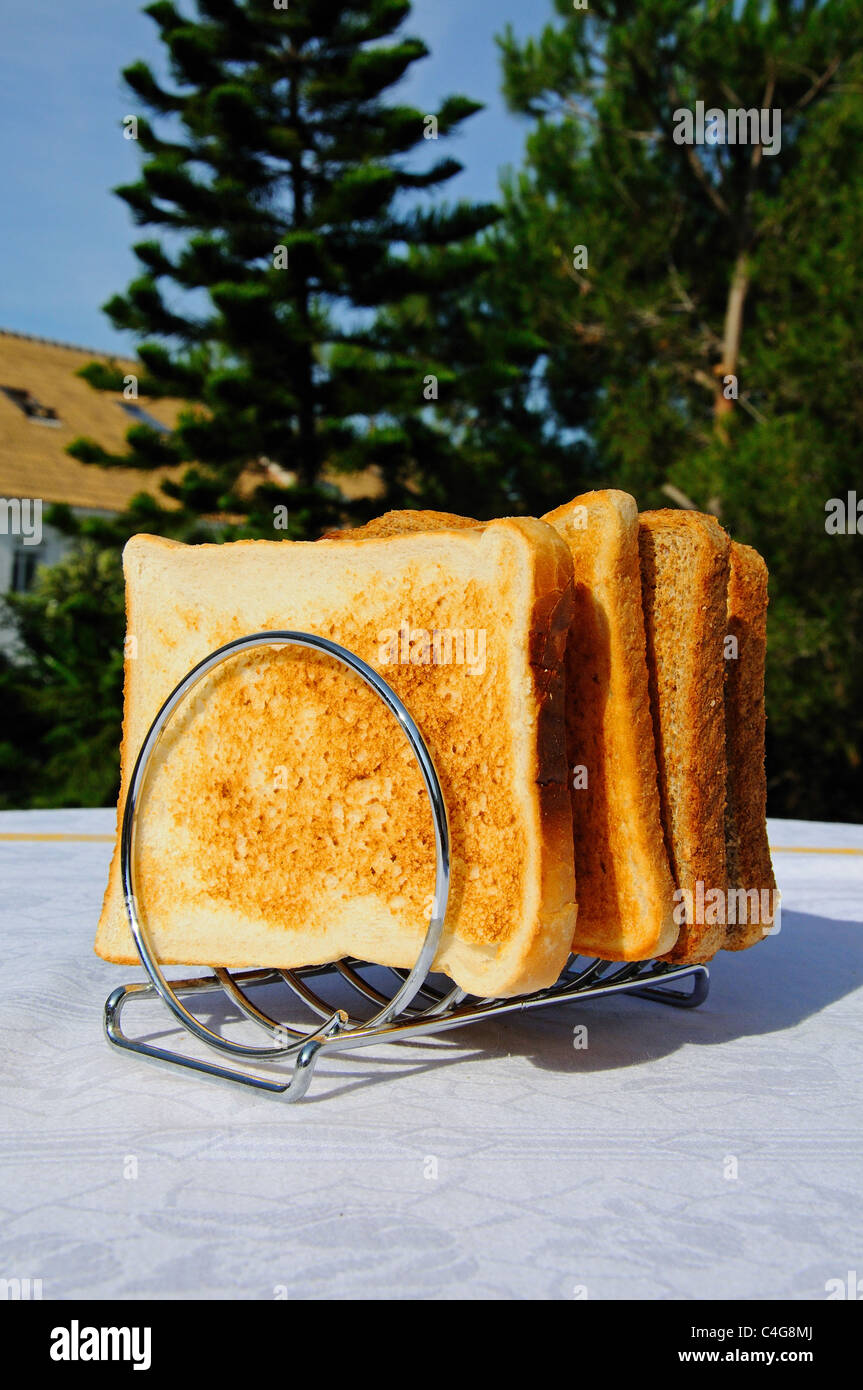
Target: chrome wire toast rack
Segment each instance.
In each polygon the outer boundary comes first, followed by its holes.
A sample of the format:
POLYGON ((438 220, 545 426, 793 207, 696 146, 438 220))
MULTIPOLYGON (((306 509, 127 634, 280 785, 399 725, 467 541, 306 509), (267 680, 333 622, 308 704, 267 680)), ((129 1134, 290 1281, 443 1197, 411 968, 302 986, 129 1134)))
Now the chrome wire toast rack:
POLYGON ((220 647, 192 669, 167 698, 148 731, 130 779, 121 831, 121 874, 126 911, 141 963, 150 981, 119 986, 104 1005, 107 1039, 117 1047, 169 1064, 298 1100, 306 1094, 318 1059, 337 1052, 439 1034, 480 1020, 624 992, 677 1007, 694 1008, 708 996, 708 971, 704 965, 673 966, 662 962, 621 963, 571 956, 555 986, 513 998, 477 998, 431 972, 442 933, 450 887, 450 843, 446 808, 437 773, 420 731, 402 701, 372 668, 350 651, 325 638, 304 632, 278 630, 251 634, 220 647), (240 653, 259 648, 293 645, 327 654, 353 671, 378 695, 402 729, 418 763, 432 811, 436 849, 436 881, 429 925, 415 964, 410 971, 349 959, 296 969, 262 968, 230 971, 217 965, 204 975, 168 980, 157 960, 135 893, 135 844, 139 809, 150 763, 165 728, 184 698, 217 666, 240 653), (194 1052, 170 1050, 144 1038, 131 1038, 122 1028, 122 1013, 129 1002, 159 997, 196 1046, 231 1060, 227 1065, 194 1052), (247 1028, 253 1024, 269 1037, 266 1045, 257 1045, 227 1034, 237 1022, 247 1028), (184 1000, 207 1007, 212 1028, 201 1021, 184 1000), (687 980, 687 989, 671 987, 687 980))

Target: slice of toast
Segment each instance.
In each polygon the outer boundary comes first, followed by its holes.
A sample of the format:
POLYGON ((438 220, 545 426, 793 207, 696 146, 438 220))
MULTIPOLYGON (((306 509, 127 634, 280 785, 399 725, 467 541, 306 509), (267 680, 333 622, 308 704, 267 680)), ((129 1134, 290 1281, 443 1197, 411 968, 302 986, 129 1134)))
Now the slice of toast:
MULTIPOLYGON (((120 818, 135 756, 161 703, 192 666, 230 639, 263 630, 302 629, 338 641, 380 671, 412 712, 435 760, 449 814, 452 846, 451 899, 436 965, 469 992, 488 996, 520 993, 553 984, 568 956, 575 913, 563 713, 563 657, 572 604, 570 552, 554 530, 535 520, 512 520, 464 529, 338 542, 247 542, 189 547, 145 535, 131 539, 125 550, 128 632, 120 818)), ((205 678, 164 731, 141 802, 136 862, 138 898, 158 959, 165 964, 287 967, 331 961, 347 954, 401 968, 413 965, 427 928, 434 884, 434 840, 431 814, 415 758, 390 713, 358 677, 324 655, 297 648, 264 648, 235 657, 205 678)), ((105 959, 134 964, 137 958, 125 915, 116 849, 95 946, 105 959)))
POLYGON ((343 528, 324 533, 319 539, 353 540, 414 533, 424 531, 466 529, 482 524, 474 519, 454 514, 424 510, 414 510, 402 509, 385 513, 356 528, 343 528))
POLYGON ((765 676, 768 576, 764 560, 753 548, 733 541, 731 547, 727 610, 729 635, 737 643, 727 662, 726 701, 727 795, 726 838, 729 891, 729 908, 725 950, 742 950, 762 939, 773 920, 775 882, 766 827, 765 718, 765 676), (733 914, 731 910, 731 894, 736 895, 733 914))
POLYGON ((642 513, 639 524, 642 588, 647 644, 649 682, 656 750, 661 810, 672 875, 679 891, 675 914, 682 927, 668 958, 678 964, 708 961, 724 945, 727 880, 725 833, 726 771, 723 640, 725 635, 730 541, 714 517, 669 509, 642 513))
MULTIPOLYGON (((647 959, 671 949, 680 931, 673 918, 674 892, 662 830, 648 686, 640 583, 637 505, 625 492, 605 491, 580 497, 542 518, 558 530, 569 547, 574 564, 575 615, 566 644, 566 731, 574 830, 577 922, 573 951, 624 960, 647 959), (577 767, 587 769, 587 787, 574 774, 577 767)), ((445 526, 469 527, 480 523, 446 513, 401 511, 384 514, 356 530, 337 533, 339 537, 361 538, 445 526)))
POLYGON ((674 889, 663 835, 650 704, 640 577, 638 512, 634 498, 623 492, 610 490, 585 494, 543 517, 565 538, 573 558, 575 609, 566 651, 566 727, 573 823, 578 913, 573 951, 614 960, 640 960, 663 954, 674 946, 680 929, 674 920, 674 889))

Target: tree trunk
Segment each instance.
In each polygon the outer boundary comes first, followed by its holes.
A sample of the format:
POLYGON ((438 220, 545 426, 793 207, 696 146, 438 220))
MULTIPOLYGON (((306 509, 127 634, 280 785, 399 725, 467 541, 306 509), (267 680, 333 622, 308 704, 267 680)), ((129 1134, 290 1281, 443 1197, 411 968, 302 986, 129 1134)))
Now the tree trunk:
POLYGON ((737 376, 742 334, 744 305, 750 282, 750 268, 748 252, 743 251, 738 254, 732 274, 727 303, 723 338, 722 359, 715 369, 717 383, 714 404, 714 419, 717 432, 724 438, 726 433, 725 426, 727 418, 734 408, 734 401, 724 395, 725 378, 730 375, 737 376))
MULTIPOLYGON (((300 481, 308 487, 317 481, 320 466, 314 393, 314 360, 311 336, 310 294, 306 275, 298 276, 296 309, 307 338, 301 350, 298 372, 301 383, 298 417, 298 455, 288 462, 300 481)), ((306 224, 306 182, 302 151, 291 161, 291 180, 293 196, 293 222, 295 228, 302 229, 306 224)), ((299 120, 299 96, 297 78, 292 78, 290 88, 290 107, 292 123, 296 130, 299 120)))

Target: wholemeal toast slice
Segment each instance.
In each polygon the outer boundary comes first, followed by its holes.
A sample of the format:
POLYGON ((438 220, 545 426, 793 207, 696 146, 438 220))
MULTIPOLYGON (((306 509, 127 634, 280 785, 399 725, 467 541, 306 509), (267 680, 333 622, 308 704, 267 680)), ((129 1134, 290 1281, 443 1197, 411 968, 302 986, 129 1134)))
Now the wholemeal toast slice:
POLYGON ((642 588, 647 645, 650 697, 654 728, 662 818, 672 875, 677 886, 676 918, 682 919, 680 935, 668 958, 687 963, 708 961, 724 945, 727 880, 725 834, 726 766, 724 699, 724 648, 730 541, 714 517, 670 509, 642 513, 639 522, 642 588))
POLYGON ((727 608, 729 637, 736 639, 736 651, 731 652, 727 665, 725 709, 728 780, 727 785, 726 840, 730 906, 733 892, 735 903, 733 914, 729 909, 725 946, 727 950, 742 950, 762 939, 773 920, 775 882, 766 827, 765 721, 765 675, 768 574, 764 560, 753 548, 733 541, 731 547, 727 608), (746 894, 745 911, 738 910, 742 894, 746 894))
POLYGON ((638 511, 635 500, 624 492, 609 490, 585 494, 543 517, 565 538, 573 558, 575 609, 566 651, 566 720, 578 907, 574 952, 617 960, 641 960, 662 954, 673 948, 680 929, 674 920, 674 890, 663 835, 649 694, 640 576, 638 511))
MULTIPOLYGON (((436 764, 450 817, 453 885, 437 966, 469 992, 502 996, 553 984, 568 956, 575 914, 563 719, 563 654, 571 613, 571 559, 555 530, 533 520, 512 520, 472 528, 338 542, 247 542, 189 547, 145 535, 131 539, 124 554, 129 632, 119 822, 134 760, 158 707, 189 669, 219 645, 239 636, 273 628, 309 631, 341 643, 381 672, 414 715, 436 764)), ((264 648, 233 658, 204 679, 165 730, 140 805, 136 867, 138 900, 158 958, 162 963, 292 967, 351 956, 405 968, 413 965, 427 928, 434 884, 434 837, 430 810, 415 758, 389 712, 359 678, 326 656, 297 648, 264 648)), ((95 946, 105 959, 128 963, 137 959, 124 911, 116 849, 95 946)))

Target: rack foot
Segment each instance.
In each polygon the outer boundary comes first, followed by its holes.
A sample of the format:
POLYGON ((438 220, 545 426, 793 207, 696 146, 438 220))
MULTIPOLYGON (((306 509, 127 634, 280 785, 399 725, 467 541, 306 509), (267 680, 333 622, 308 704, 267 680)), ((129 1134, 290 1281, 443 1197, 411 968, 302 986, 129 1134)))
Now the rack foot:
MULTIPOLYGON (((104 1028, 109 1042, 120 1049, 147 1057, 158 1062, 191 1070, 200 1074, 234 1082, 273 1095, 282 1095, 287 1102, 294 1102, 303 1098, 308 1090, 322 1044, 340 1034, 347 1020, 345 1013, 339 1009, 297 1049, 289 1049, 295 1059, 292 1073, 286 1081, 273 1080, 240 1068, 225 1066, 159 1047, 140 1039, 134 1039, 124 1032, 121 1021, 122 1009, 131 997, 153 997, 156 992, 151 985, 133 984, 116 988, 105 1003, 104 1028)), ((182 982, 189 988, 211 988, 211 980, 204 979, 182 982)))
POLYGON ((699 1006, 707 999, 709 991, 709 972, 706 966, 700 965, 692 967, 689 976, 691 980, 691 989, 687 990, 673 989, 660 983, 633 989, 626 992, 646 999, 673 1007, 691 1009, 699 1006))

